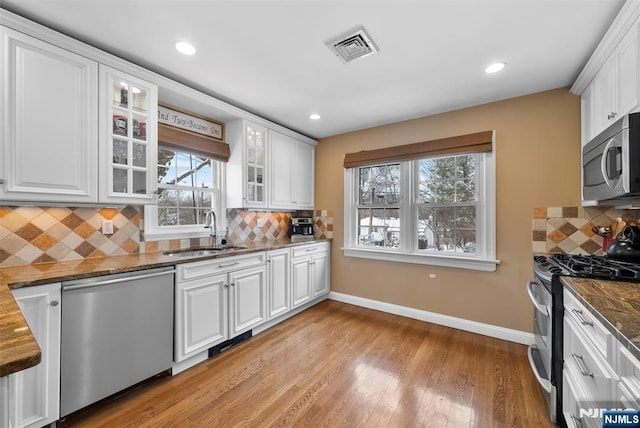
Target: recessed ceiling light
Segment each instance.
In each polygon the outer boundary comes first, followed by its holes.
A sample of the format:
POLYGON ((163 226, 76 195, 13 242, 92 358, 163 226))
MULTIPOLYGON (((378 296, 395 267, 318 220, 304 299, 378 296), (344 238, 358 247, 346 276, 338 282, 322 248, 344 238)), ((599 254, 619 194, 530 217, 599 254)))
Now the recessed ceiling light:
POLYGON ((318 120, 322 117, 318 114, 316 113, 314 113, 309 116, 309 118, 312 120, 318 120))
POLYGON ((180 42, 176 42, 175 47, 178 51, 186 55, 193 55, 196 51, 195 47, 189 43, 187 42, 182 41, 180 42))
POLYGON ((492 64, 485 68, 485 73, 492 74, 500 71, 505 67, 506 63, 502 62, 497 62, 492 64))

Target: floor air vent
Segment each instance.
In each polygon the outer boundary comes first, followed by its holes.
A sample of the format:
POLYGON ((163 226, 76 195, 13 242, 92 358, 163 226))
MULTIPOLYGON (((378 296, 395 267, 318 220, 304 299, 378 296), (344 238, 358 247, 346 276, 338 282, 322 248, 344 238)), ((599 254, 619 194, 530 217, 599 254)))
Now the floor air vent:
POLYGON ((345 63, 352 61, 356 59, 360 59, 375 53, 378 52, 378 48, 362 26, 357 29, 328 42, 327 41, 327 46, 345 63))

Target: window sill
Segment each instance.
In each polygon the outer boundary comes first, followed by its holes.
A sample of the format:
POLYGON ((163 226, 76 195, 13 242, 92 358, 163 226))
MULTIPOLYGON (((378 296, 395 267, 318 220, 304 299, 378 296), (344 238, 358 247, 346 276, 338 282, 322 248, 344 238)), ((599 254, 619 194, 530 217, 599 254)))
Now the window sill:
POLYGON ((342 248, 344 256, 387 261, 419 264, 448 267, 484 271, 491 272, 495 271, 500 261, 496 260, 465 257, 459 257, 450 255, 411 253, 402 253, 394 251, 376 249, 354 248, 342 248))

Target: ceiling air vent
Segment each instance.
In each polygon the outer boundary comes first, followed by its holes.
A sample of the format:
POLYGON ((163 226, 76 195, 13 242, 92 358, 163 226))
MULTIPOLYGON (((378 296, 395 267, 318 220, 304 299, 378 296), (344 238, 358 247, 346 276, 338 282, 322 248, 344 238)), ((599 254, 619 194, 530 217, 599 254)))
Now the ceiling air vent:
POLYGON ((378 48, 362 26, 359 28, 337 38, 327 42, 327 46, 345 63, 349 62, 353 60, 363 58, 374 53, 378 52, 378 48))

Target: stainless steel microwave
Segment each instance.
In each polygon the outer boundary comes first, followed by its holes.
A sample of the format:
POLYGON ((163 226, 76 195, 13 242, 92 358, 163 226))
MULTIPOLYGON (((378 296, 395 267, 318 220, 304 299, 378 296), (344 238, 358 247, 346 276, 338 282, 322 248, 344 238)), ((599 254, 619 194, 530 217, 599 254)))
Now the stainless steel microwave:
POLYGON ((631 113, 623 116, 583 147, 582 155, 583 199, 601 201, 633 199, 640 198, 640 113, 631 113))

